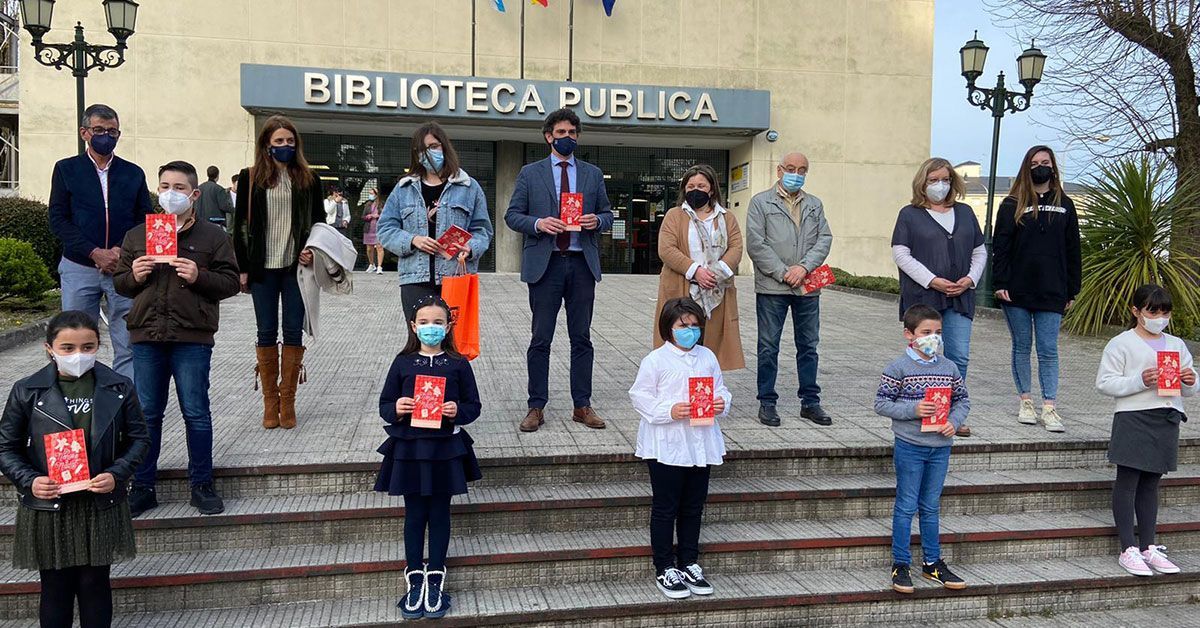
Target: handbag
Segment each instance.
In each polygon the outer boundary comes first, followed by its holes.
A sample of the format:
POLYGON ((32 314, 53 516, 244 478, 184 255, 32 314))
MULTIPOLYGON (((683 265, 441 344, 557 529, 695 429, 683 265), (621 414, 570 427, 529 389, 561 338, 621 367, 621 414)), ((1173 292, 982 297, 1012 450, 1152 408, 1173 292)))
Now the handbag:
POLYGON ((463 274, 444 277, 442 281, 442 298, 450 307, 453 326, 454 347, 458 352, 469 360, 473 360, 480 355, 479 281, 478 274, 465 274, 465 264, 460 264, 459 268, 463 270, 463 274))

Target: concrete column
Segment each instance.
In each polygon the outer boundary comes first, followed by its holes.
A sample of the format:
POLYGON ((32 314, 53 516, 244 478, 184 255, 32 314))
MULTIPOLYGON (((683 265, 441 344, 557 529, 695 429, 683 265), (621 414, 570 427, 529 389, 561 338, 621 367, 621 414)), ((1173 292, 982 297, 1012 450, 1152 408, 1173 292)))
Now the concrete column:
POLYGON ((515 187, 516 178, 524 163, 524 146, 522 142, 506 141, 498 141, 495 146, 496 166, 496 206, 495 242, 496 268, 497 272, 519 272, 521 265, 521 254, 523 246, 523 235, 508 228, 504 221, 504 216, 515 187))

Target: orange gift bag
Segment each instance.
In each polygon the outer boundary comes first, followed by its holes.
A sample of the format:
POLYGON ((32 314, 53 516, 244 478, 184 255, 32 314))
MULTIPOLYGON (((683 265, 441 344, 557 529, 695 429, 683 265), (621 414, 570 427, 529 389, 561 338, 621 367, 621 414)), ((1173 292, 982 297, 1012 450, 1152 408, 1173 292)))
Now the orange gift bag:
POLYGON ((442 283, 442 298, 450 307, 454 324, 453 333, 456 350, 471 361, 480 355, 479 283, 478 274, 465 274, 464 275, 444 277, 442 283))

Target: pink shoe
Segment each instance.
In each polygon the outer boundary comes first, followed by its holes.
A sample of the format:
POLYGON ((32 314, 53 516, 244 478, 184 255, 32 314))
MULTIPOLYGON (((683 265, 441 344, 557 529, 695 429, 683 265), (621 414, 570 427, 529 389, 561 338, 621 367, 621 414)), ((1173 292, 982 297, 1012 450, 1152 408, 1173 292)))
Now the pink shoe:
POLYGON ((1137 576, 1152 576, 1154 573, 1146 563, 1141 552, 1136 547, 1132 546, 1124 551, 1119 557, 1119 563, 1121 567, 1131 574, 1137 576))
POLYGON ((1162 574, 1176 574, 1180 572, 1180 568, 1171 562, 1161 550, 1165 549, 1161 546, 1151 546, 1149 549, 1141 553, 1145 563, 1147 565, 1155 571, 1162 574))

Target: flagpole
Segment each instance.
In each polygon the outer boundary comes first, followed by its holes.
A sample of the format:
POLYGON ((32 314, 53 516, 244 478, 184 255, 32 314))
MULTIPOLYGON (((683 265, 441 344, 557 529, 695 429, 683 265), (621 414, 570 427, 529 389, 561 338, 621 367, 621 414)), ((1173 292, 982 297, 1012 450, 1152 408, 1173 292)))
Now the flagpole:
POLYGON ((566 80, 569 82, 573 80, 573 43, 574 21, 574 0, 570 0, 569 11, 569 42, 568 65, 568 75, 566 80))
POLYGON ((520 78, 524 80, 525 37, 525 9, 527 2, 524 0, 519 0, 521 3, 520 30, 520 78))
POLYGON ((476 10, 477 0, 471 0, 472 26, 471 70, 471 76, 476 76, 476 10))

